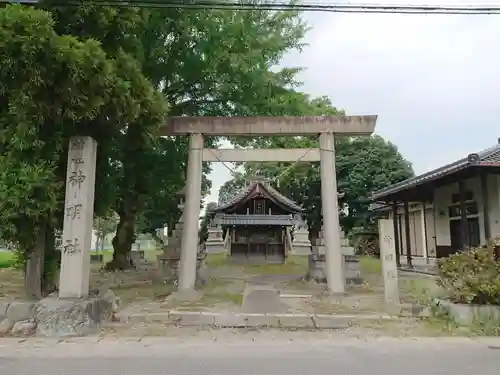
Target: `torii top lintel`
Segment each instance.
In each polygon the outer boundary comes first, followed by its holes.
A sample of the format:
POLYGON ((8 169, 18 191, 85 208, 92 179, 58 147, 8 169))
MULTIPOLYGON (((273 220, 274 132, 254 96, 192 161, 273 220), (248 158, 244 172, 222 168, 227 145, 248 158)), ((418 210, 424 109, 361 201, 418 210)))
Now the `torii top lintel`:
POLYGON ((184 135, 194 133, 199 133, 209 135, 227 136, 236 135, 240 136, 279 135, 301 135, 327 133, 332 133, 344 135, 369 135, 374 132, 377 119, 377 115, 355 116, 338 116, 299 116, 227 117, 185 116, 170 117, 160 131, 160 135, 164 136, 173 135, 184 135))

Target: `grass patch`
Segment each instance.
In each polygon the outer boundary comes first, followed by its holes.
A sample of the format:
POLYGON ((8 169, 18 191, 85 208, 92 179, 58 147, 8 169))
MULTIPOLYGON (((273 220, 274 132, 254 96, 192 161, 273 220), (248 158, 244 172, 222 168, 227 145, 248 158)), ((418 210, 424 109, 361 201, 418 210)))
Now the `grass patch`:
POLYGON ((16 299, 25 297, 24 284, 24 276, 22 272, 13 268, 0 268, 0 298, 16 299))
MULTIPOLYGON (((16 262, 16 256, 14 252, 8 251, 2 251, 0 254, 0 269, 10 268, 14 266, 16 262)), ((92 255, 103 254, 103 262, 106 263, 112 260, 113 254, 113 250, 105 250, 101 251, 91 250, 90 253, 92 255)), ((145 259, 152 261, 156 260, 156 255, 160 252, 153 250, 145 250, 145 259)))
POLYGON ((146 300, 155 301, 162 300, 172 293, 175 289, 172 285, 154 281, 154 282, 145 283, 142 285, 134 285, 129 287, 125 286, 117 288, 113 288, 113 292, 120 298, 123 304, 127 304, 139 300, 146 300))
POLYGON ((283 264, 279 263, 275 264, 269 263, 249 264, 240 266, 245 274, 246 273, 255 275, 270 274, 304 275, 307 273, 308 267, 308 260, 307 256, 300 256, 295 255, 287 257, 286 263, 283 264))
POLYGON ((16 258, 15 253, 8 251, 3 251, 1 252, 0 253, 0 268, 4 269, 5 268, 9 268, 13 267, 16 261, 16 258))
POLYGON ((381 262, 379 258, 368 256, 361 256, 360 259, 360 268, 363 276, 364 275, 381 275, 382 271, 381 266, 381 262))
POLYGON ((202 289, 204 296, 202 299, 203 302, 211 303, 213 304, 223 302, 229 302, 237 305, 241 305, 243 298, 243 294, 244 286, 242 287, 242 291, 238 292, 231 290, 230 285, 234 283, 232 281, 215 278, 209 278, 205 284, 202 289))
POLYGON ((228 258, 226 253, 220 253, 216 254, 208 254, 205 259, 205 263, 207 267, 211 268, 215 268, 227 265, 228 258))
POLYGON ((431 303, 434 298, 439 297, 442 291, 436 283, 434 279, 430 278, 420 277, 406 279, 401 277, 399 281, 400 285, 400 292, 401 298, 404 302, 408 302, 423 305, 427 305, 431 303))

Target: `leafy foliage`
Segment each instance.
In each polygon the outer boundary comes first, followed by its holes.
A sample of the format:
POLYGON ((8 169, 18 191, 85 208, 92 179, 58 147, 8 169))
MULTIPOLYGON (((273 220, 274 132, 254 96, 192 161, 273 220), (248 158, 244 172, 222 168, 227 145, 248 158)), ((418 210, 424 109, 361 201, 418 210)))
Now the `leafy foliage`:
POLYGON ((97 42, 90 40, 83 42, 71 37, 57 35, 53 28, 54 24, 49 13, 35 9, 18 6, 8 6, 0 10, 0 46, 2 53, 0 60, 0 146, 2 152, 0 159, 0 196, 1 238, 17 244, 23 249, 33 248, 38 231, 48 226, 53 228, 61 226, 68 139, 73 135, 90 135, 98 138, 100 130, 92 127, 93 121, 105 112, 117 82, 113 62, 107 58, 97 42))
MULTIPOLYGON (((57 32, 99 41, 106 52, 112 56, 125 55, 138 62, 143 73, 163 95, 169 107, 169 115, 207 115, 222 116, 252 114, 256 107, 265 105, 282 86, 294 84, 295 69, 273 69, 285 52, 292 48, 301 48, 300 40, 306 31, 306 27, 296 12, 275 12, 260 10, 245 12, 211 9, 189 10, 182 9, 110 8, 84 2, 78 7, 57 6, 56 2, 44 1, 43 6, 54 14, 57 32)), ((129 252, 137 221, 140 231, 151 231, 167 223, 172 224, 172 217, 178 218, 176 193, 184 187, 185 179, 186 139, 182 137, 148 143, 143 136, 138 136, 136 129, 131 137, 124 136, 112 147, 113 151, 99 160, 114 160, 113 167, 102 173, 102 180, 109 180, 102 188, 117 186, 117 192, 106 191, 102 197, 116 196, 100 203, 103 211, 111 205, 121 216, 114 250, 124 253, 129 252)), ((206 177, 210 170, 209 164, 204 164, 204 190, 208 191, 211 183, 206 177)), ((216 145, 217 139, 206 139, 206 146, 216 145)), ((142 124, 139 130, 146 131, 142 124)))
POLYGON ((453 302, 469 304, 485 304, 500 305, 500 262, 492 244, 485 248, 475 248, 467 251, 463 251, 452 255, 439 261, 438 274, 439 278, 438 283, 445 291, 447 295, 453 302))
MULTIPOLYGON (((96 208, 99 214, 108 210, 114 194, 112 177, 116 179, 117 144, 136 150, 148 143, 154 129, 163 119, 166 107, 162 98, 143 75, 137 62, 120 49, 114 54, 107 54, 96 40, 57 34, 57 25, 49 12, 30 7, 8 6, 0 10, 0 45, 3 53, 0 59, 0 146, 2 150, 0 172, 0 237, 14 244, 32 260, 36 259, 38 273, 47 275, 55 273, 42 265, 44 260, 57 259, 49 252, 54 250, 54 232, 62 226, 68 139, 75 135, 86 135, 95 138, 99 145, 96 179, 96 208), (138 146, 122 140, 138 139, 143 142, 138 146)), ((40 285, 33 285, 29 294, 40 296, 40 285)), ((138 188, 127 180, 128 187, 138 188)))
POLYGON ((215 214, 214 210, 217 206, 218 205, 214 202, 209 202, 206 206, 205 210, 205 214, 202 219, 199 232, 199 242, 202 243, 206 242, 206 241, 208 237, 208 230, 211 220, 214 218, 215 214))

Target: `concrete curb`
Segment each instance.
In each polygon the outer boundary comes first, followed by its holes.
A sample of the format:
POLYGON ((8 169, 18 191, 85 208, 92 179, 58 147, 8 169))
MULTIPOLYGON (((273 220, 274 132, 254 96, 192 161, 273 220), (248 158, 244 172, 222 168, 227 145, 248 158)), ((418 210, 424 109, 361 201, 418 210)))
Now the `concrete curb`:
POLYGON ((434 278, 438 278, 437 274, 430 271, 415 269, 403 267, 399 267, 398 269, 401 273, 402 272, 417 274, 434 278))
POLYGON ((163 313, 149 313, 145 314, 137 313, 119 317, 122 322, 148 323, 169 321, 180 326, 201 326, 217 328, 278 328, 301 329, 345 329, 349 327, 354 323, 358 321, 375 320, 391 320, 398 319, 398 317, 386 315, 340 315, 312 314, 265 314, 231 313, 199 312, 173 310, 163 313))

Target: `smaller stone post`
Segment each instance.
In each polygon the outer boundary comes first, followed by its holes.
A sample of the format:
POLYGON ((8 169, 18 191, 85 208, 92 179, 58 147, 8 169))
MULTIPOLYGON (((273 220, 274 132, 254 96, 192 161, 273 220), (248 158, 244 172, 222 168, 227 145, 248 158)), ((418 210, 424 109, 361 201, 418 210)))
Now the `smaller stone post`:
POLYGON ((295 225, 293 232, 292 250, 292 254, 297 255, 311 255, 311 242, 309 239, 309 233, 308 226, 306 221, 299 220, 295 225))
POLYGON ((72 137, 69 143, 66 190, 65 195, 65 207, 62 240, 61 263, 59 286, 59 298, 83 298, 88 297, 90 277, 90 251, 92 238, 96 158, 97 144, 95 140, 90 137, 72 137))
POLYGON ((382 265, 382 271, 384 283, 384 291, 386 303, 397 305, 400 303, 399 296, 398 275, 398 271, 396 261, 396 249, 394 235, 394 230, 392 221, 388 219, 381 219, 379 222, 379 232, 380 254, 382 265))
POLYGON ((223 237, 223 230, 217 225, 211 223, 208 229, 208 237, 205 243, 205 247, 207 254, 212 254, 228 252, 226 248, 225 250, 225 245, 223 237))

